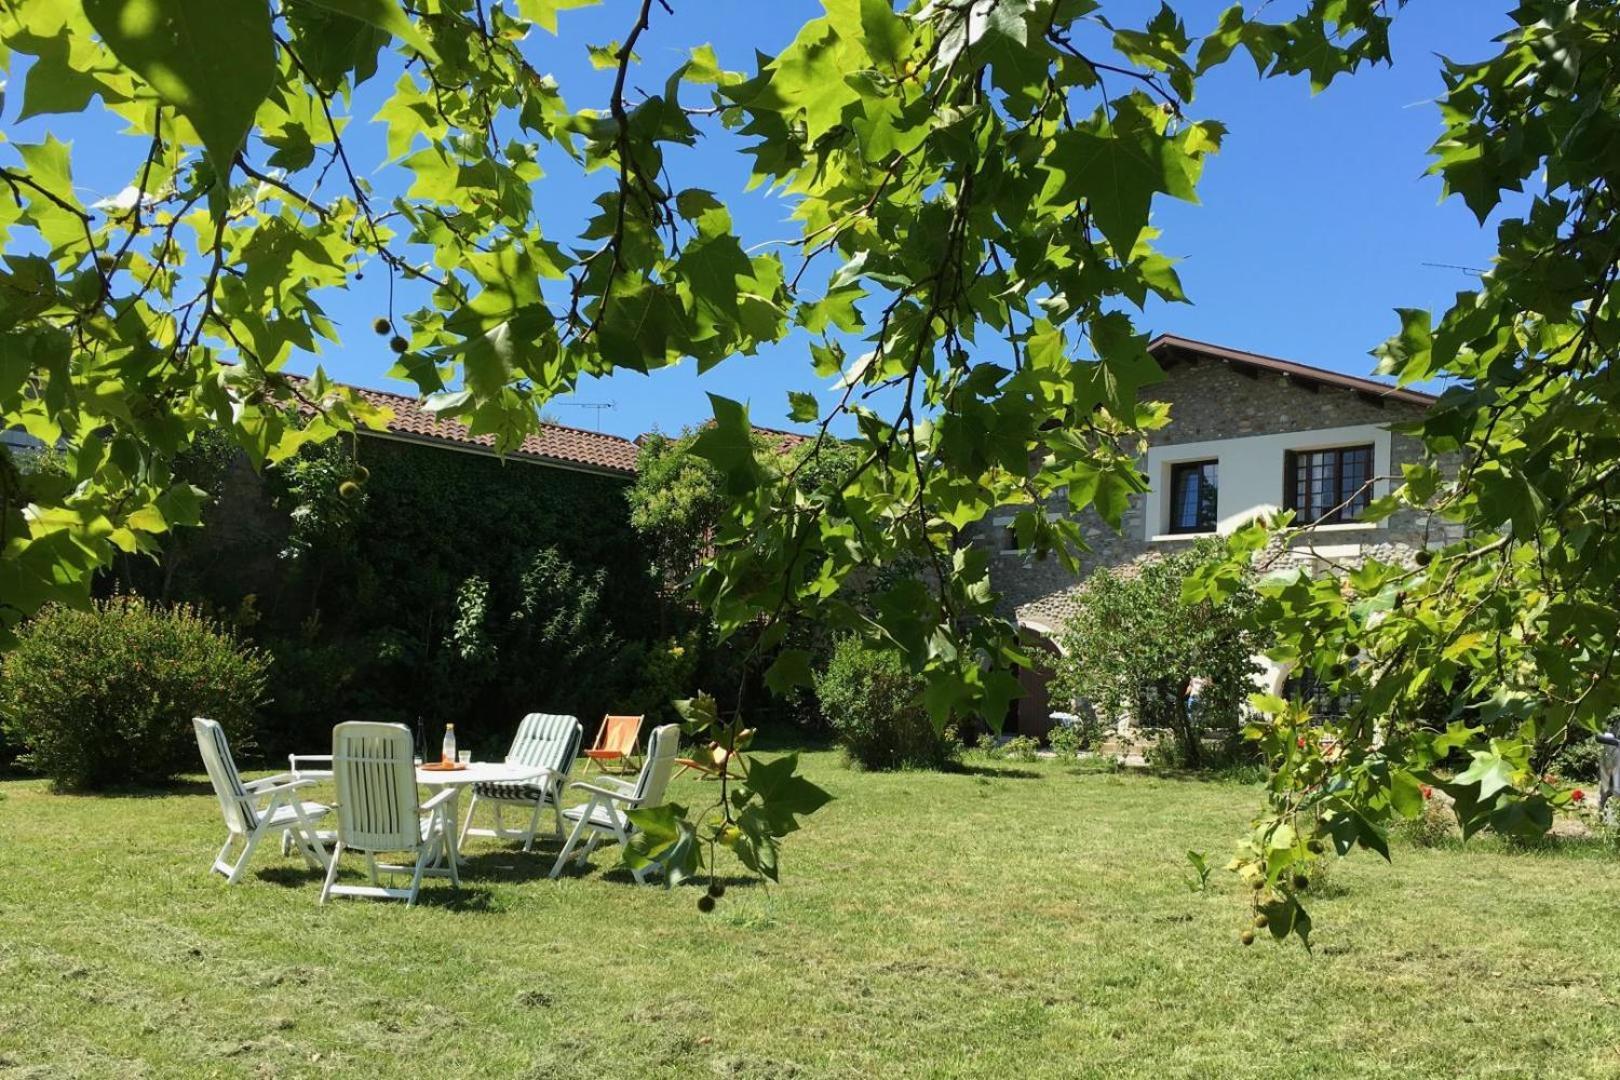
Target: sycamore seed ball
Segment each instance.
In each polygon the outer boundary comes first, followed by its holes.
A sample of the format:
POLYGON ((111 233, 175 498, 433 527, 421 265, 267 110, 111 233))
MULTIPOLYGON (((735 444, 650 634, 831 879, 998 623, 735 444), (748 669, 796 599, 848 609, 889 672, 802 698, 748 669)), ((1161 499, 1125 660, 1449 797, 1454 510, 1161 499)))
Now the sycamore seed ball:
POLYGON ((1256 928, 1266 928, 1269 922, 1268 916, 1262 912, 1255 915, 1253 919, 1253 926, 1256 928))
POLYGON ((403 354, 408 348, 409 343, 403 336, 395 335, 389 340, 389 346, 392 351, 397 354, 403 354))
POLYGON ((345 499, 352 500, 356 498, 360 495, 361 491, 359 484, 352 480, 345 480, 338 486, 338 494, 345 499))
POLYGON ((381 335, 386 335, 392 330, 390 321, 385 317, 378 316, 373 323, 373 329, 376 334, 381 335))
POLYGON ((1240 935, 1239 939, 1242 944, 1246 946, 1252 945, 1255 939, 1255 935, 1252 929, 1245 929, 1240 935))
POLYGON ((715 908, 715 900, 713 896, 706 894, 698 898, 697 905, 699 912, 706 914, 712 912, 715 908))

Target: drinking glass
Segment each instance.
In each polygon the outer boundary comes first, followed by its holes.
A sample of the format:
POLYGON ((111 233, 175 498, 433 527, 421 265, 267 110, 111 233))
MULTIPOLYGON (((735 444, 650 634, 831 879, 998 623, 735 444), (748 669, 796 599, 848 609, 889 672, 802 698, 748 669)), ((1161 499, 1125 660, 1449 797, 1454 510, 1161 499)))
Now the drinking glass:
POLYGON ((472 754, 470 750, 459 750, 457 756, 458 762, 463 765, 467 765, 471 763, 472 759, 472 754))

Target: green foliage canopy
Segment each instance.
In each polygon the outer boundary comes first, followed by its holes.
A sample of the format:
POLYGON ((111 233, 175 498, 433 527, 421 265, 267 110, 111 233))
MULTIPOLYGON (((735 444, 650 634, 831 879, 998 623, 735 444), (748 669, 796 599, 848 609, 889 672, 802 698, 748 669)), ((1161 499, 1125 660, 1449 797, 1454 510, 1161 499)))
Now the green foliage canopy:
POLYGON ((1243 583, 1225 592, 1218 601, 1207 598, 1185 605, 1181 596, 1187 577, 1223 553, 1215 542, 1201 541, 1192 549, 1149 560, 1125 570, 1097 571, 1084 582, 1075 613, 1064 624, 1053 689, 1057 695, 1086 700, 1109 719, 1129 715, 1139 724, 1175 733, 1187 767, 1199 767, 1201 736, 1209 728, 1237 729, 1259 665, 1253 660, 1268 644, 1253 616, 1256 594, 1243 583))
MULTIPOLYGON (((1278 573, 1262 583, 1261 617, 1278 635, 1277 655, 1307 666, 1331 693, 1353 703, 1345 718, 1328 722, 1272 699, 1258 702, 1269 715, 1251 730, 1273 764, 1269 807, 1232 864, 1267 897, 1273 934, 1310 932, 1302 901, 1313 864, 1329 846, 1342 853, 1358 846, 1386 855, 1388 823, 1421 815, 1425 784, 1448 792, 1465 836, 1487 828, 1511 836, 1540 837, 1573 794, 1542 769, 1551 751, 1610 724, 1620 704, 1615 662, 1620 640, 1620 429, 1615 422, 1620 315, 1614 291, 1620 258, 1620 9, 1613 3, 1558 4, 1533 0, 1520 4, 1495 56, 1476 63, 1444 62, 1443 134, 1432 149, 1432 171, 1484 221, 1498 215, 1498 253, 1490 269, 1443 314, 1400 311, 1400 331, 1379 350, 1383 370, 1405 383, 1444 378, 1453 384, 1414 429, 1432 455, 1461 459, 1454 472, 1428 464, 1406 466, 1371 517, 1415 507, 1430 521, 1430 548, 1408 564, 1372 560, 1342 577, 1278 573), (1449 711, 1437 721, 1430 713, 1437 692, 1449 711)), ((1189 598, 1221 596, 1278 535, 1260 522, 1233 537, 1233 561, 1190 584, 1189 598)))

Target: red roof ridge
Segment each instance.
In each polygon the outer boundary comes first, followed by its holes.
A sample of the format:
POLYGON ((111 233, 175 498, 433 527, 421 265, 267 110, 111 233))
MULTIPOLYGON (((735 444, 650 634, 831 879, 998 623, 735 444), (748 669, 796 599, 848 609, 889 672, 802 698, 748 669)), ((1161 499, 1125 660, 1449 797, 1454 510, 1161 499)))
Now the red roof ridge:
POLYGON ((1161 333, 1152 339, 1147 347, 1151 353, 1165 347, 1184 349, 1231 363, 1246 364, 1290 376, 1378 397, 1427 407, 1439 399, 1434 395, 1361 376, 1352 375, 1263 354, 1233 348, 1169 333, 1161 333))
MULTIPOLYGON (((611 433, 562 424, 547 420, 541 420, 540 425, 545 428, 575 433, 634 445, 634 440, 611 433)), ((394 398, 421 408, 421 403, 418 398, 403 392, 360 386, 356 384, 340 384, 349 388, 367 393, 394 398)))
MULTIPOLYGON (((574 427, 541 420, 538 432, 527 435, 517 449, 509 452, 511 457, 627 475, 635 474, 638 450, 636 442, 618 435, 574 427)), ((427 410, 419 398, 396 391, 342 383, 334 383, 379 403, 391 406, 394 412, 385 432, 371 432, 415 441, 436 442, 475 452, 495 453, 493 435, 472 435, 464 422, 452 417, 442 417, 427 410)), ((307 377, 287 373, 288 378, 307 381, 307 377)))

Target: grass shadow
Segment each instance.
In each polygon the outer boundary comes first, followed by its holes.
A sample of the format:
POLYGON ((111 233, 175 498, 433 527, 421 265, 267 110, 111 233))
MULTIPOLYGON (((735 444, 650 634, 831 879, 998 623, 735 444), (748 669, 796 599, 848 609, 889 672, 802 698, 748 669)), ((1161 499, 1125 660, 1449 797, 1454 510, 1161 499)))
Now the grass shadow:
POLYGON ((1005 779, 1039 779, 1041 774, 1031 770, 1008 766, 996 766, 980 764, 956 763, 943 767, 940 771, 946 774, 1005 779))
POLYGON ((189 779, 178 779, 161 785, 124 785, 100 789, 65 788, 60 790, 53 785, 50 789, 52 794, 67 798, 104 799, 144 799, 180 796, 198 796, 214 794, 211 784, 205 780, 189 779))
POLYGON ((324 879, 324 871, 311 868, 306 865, 301 864, 296 866, 285 866, 267 867, 256 870, 254 877, 259 881, 286 888, 301 888, 312 884, 319 885, 324 879))

